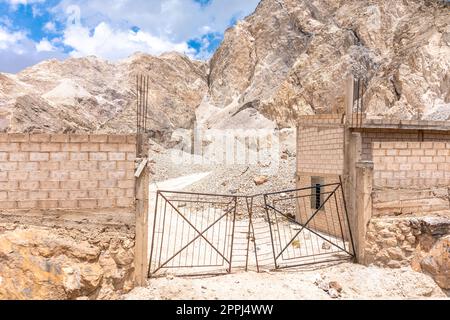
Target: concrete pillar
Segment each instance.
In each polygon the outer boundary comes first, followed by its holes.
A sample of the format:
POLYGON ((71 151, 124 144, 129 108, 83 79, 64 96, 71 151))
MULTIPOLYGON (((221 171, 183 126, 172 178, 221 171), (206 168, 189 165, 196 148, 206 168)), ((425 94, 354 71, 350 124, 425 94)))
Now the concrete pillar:
POLYGON ((138 148, 141 152, 137 159, 137 170, 135 174, 135 195, 136 199, 135 204, 135 218, 136 224, 135 228, 136 232, 135 241, 135 259, 134 263, 135 269, 135 286, 145 286, 146 284, 148 264, 148 221, 149 199, 149 178, 150 172, 147 161, 148 151, 148 137, 145 135, 141 135, 140 139, 137 139, 138 143, 142 143, 138 148))
POLYGON ((373 177, 373 162, 367 161, 361 161, 356 163, 355 178, 355 200, 355 211, 356 215, 355 226, 352 231, 355 244, 356 259, 358 263, 363 264, 365 263, 364 254, 365 248, 367 227, 372 216, 372 199, 373 177))

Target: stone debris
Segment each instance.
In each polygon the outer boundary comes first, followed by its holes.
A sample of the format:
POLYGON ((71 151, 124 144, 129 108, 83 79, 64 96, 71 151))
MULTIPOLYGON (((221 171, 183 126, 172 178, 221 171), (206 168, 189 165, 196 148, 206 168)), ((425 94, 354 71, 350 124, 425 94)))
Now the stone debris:
POLYGON ((255 177, 254 180, 255 185, 260 186, 258 185, 262 185, 269 181, 268 177, 266 176, 257 176, 259 177, 255 177))

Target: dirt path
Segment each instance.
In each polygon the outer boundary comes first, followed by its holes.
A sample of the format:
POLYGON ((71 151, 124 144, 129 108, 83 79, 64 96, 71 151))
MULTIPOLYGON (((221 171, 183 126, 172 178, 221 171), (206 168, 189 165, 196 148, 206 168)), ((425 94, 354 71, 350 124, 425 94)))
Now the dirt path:
POLYGON ((448 299, 431 278, 423 274, 414 272, 410 269, 385 269, 374 267, 366 267, 356 264, 345 263, 341 264, 313 269, 292 270, 280 272, 243 272, 232 274, 212 277, 180 278, 169 276, 161 278, 150 279, 148 287, 144 288, 136 288, 122 299, 133 300, 137 299, 148 300, 178 300, 185 299, 189 300, 218 299, 222 300, 251 299, 297 300, 308 299, 333 299, 326 290, 331 282, 336 282, 342 289, 339 298, 344 299, 448 299))

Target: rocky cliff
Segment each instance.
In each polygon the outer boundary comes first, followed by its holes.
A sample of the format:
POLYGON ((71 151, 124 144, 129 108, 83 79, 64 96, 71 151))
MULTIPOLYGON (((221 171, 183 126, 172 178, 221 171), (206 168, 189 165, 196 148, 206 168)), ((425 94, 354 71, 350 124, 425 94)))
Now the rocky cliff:
POLYGON ((221 108, 229 108, 230 118, 239 117, 239 113, 253 109, 282 125, 290 125, 298 114, 322 113, 343 111, 344 78, 350 72, 368 80, 368 89, 365 97, 367 112, 372 116, 394 117, 399 118, 450 119, 450 6, 448 2, 419 0, 375 0, 371 1, 351 0, 262 0, 254 14, 227 31, 223 43, 210 62, 209 90, 208 99, 209 104, 221 108))
POLYGON ((434 0, 371 0, 262 0, 253 14, 227 31, 222 44, 208 63, 191 60, 179 54, 168 54, 157 57, 139 54, 114 64, 92 57, 63 61, 47 61, 25 70, 16 75, 0 74, 0 126, 9 131, 95 131, 126 132, 134 130, 134 74, 143 73, 150 75, 150 127, 158 140, 166 141, 175 128, 192 128, 195 119, 194 110, 199 124, 213 128, 241 127, 270 128, 293 125, 296 115, 343 111, 344 78, 350 72, 367 79, 368 87, 364 101, 370 116, 395 117, 399 118, 450 119, 450 2, 434 0))
POLYGON ((194 121, 194 111, 200 102, 207 88, 207 67, 205 63, 191 60, 184 55, 169 53, 158 57, 141 54, 136 54, 125 60, 113 64, 95 57, 89 57, 78 59, 69 59, 62 62, 55 60, 46 61, 14 75, 8 74, 0 74, 0 116, 3 120, 0 125, 4 131, 25 132, 45 131, 50 132, 75 132, 79 131, 120 133, 133 132, 136 126, 135 110, 136 74, 146 74, 150 77, 149 90, 150 99, 149 118, 149 126, 157 138, 177 128, 191 128, 194 121))

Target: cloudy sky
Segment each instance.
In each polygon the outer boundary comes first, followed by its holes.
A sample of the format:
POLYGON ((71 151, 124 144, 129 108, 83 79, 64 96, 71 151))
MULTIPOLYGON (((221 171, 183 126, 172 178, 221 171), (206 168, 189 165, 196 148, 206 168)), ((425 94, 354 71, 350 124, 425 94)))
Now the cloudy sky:
POLYGON ((260 0, 117 0, 113 1, 93 0, 0 0, 0 72, 15 72, 46 59, 53 58, 62 59, 72 56, 76 57, 95 55, 110 60, 124 59, 138 50, 155 55, 168 51, 178 51, 198 59, 208 59, 217 48, 221 41, 225 30, 239 20, 252 13, 260 0))

